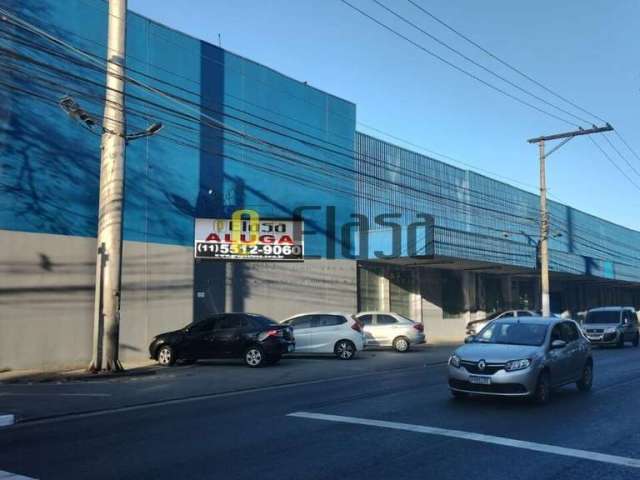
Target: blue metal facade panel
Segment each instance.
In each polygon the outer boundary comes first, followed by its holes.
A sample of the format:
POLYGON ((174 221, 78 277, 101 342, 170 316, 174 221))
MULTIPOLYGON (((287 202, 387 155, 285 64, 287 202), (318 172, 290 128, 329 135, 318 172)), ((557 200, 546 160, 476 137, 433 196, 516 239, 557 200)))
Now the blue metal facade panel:
MULTIPOLYGON (((400 212, 405 225, 419 212, 433 215, 435 222, 433 234, 436 255, 532 268, 536 267, 536 246, 539 239, 539 196, 479 174, 454 167, 434 159, 358 132, 356 138, 356 167, 358 171, 357 208, 371 218, 382 213, 400 212)), ((640 233, 552 201, 550 205, 550 269, 554 271, 629 281, 640 281, 640 257, 638 251, 640 233)), ((377 234, 376 243, 390 249, 392 237, 385 235, 386 243, 377 234)), ((373 231, 382 229, 374 225, 373 231)))
MULTIPOLYGON (((336 223, 344 223, 353 209, 353 154, 336 154, 324 148, 329 144, 341 152, 352 152, 355 130, 355 106, 253 62, 131 13, 128 17, 127 62, 129 76, 183 100, 182 105, 130 83, 127 87, 127 131, 142 130, 155 121, 163 121, 164 129, 155 137, 131 142, 127 149, 124 238, 128 240, 185 245, 193 242, 193 217, 227 216, 237 208, 254 208, 263 216, 290 217, 296 207, 307 205, 321 206, 321 211, 307 213, 307 227, 319 234, 307 236, 306 254, 326 255, 325 207, 336 206, 336 223), (341 187, 339 195, 326 186, 331 183, 341 187), (322 169, 328 162, 336 166, 332 170, 322 169)), ((34 77, 32 65, 17 57, 5 63, 12 71, 8 82, 14 91, 0 90, 8 113, 0 121, 0 150, 2 158, 0 229, 84 236, 96 235, 100 138, 68 119, 55 103, 62 96, 69 93, 88 111, 100 119, 104 94, 104 72, 78 65, 76 57, 16 28, 11 33, 67 56, 51 56, 5 35, 0 40, 0 47, 43 62, 61 70, 54 75, 43 67, 34 77), (15 86, 23 86, 24 92, 15 91, 15 86), (53 84, 43 81, 46 75, 53 84)), ((70 0, 63 3, 52 0, 10 0, 7 8, 39 27, 104 60, 106 51, 107 4, 100 0, 70 0)))

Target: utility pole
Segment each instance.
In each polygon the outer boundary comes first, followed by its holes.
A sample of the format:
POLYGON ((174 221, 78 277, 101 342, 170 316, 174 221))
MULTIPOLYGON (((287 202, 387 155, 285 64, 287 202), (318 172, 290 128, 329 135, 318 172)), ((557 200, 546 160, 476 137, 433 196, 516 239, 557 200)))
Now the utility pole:
POLYGON ((548 241, 549 233, 549 221, 547 207, 546 168, 546 158, 565 144, 571 139, 577 136, 604 132, 614 130, 608 122, 604 127, 594 127, 590 129, 580 129, 575 131, 534 138, 527 141, 531 144, 537 143, 539 148, 540 182, 540 239, 539 243, 541 284, 541 297, 542 315, 546 317, 550 316, 549 275, 548 241), (545 153, 545 141, 554 140, 562 139, 563 141, 547 153, 545 153))
POLYGON ((126 134, 124 102, 125 52, 127 0, 109 0, 108 17, 108 30, 105 104, 101 145, 101 159, 96 274, 93 355, 89 369, 93 371, 108 370, 122 370, 118 355, 121 288, 122 232, 126 134))

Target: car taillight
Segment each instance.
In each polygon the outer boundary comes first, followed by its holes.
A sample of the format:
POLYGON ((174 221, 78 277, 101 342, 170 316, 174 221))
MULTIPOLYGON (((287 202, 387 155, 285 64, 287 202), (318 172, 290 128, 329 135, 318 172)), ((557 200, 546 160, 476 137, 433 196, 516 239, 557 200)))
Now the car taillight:
POLYGON ((419 323, 415 323, 412 327, 421 332, 425 331, 424 330, 424 328, 423 324, 419 323))
POLYGON ((272 336, 277 337, 281 337, 285 334, 283 334, 283 330, 279 330, 273 329, 274 330, 270 330, 265 333, 265 337, 270 337, 272 336))
POLYGON ((351 326, 351 328, 355 330, 355 331, 362 332, 362 328, 359 322, 356 320, 351 326))

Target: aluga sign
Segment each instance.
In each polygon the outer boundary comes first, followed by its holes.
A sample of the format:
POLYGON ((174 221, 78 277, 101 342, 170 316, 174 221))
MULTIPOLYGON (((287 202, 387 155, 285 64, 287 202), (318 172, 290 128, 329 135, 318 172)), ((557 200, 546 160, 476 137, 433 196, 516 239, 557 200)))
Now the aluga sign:
POLYGON ((303 226, 302 221, 286 220, 260 219, 259 215, 254 210, 238 210, 233 214, 231 219, 196 219, 195 226, 195 258, 202 258, 218 260, 278 260, 301 261, 304 257, 303 226))

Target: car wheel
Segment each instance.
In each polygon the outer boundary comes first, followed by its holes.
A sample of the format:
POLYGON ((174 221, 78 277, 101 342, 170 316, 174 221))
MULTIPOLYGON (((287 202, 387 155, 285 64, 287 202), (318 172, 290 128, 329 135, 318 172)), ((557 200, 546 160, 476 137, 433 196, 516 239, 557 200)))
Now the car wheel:
POLYGON ((636 334, 632 343, 632 344, 634 347, 638 347, 640 344, 640 333, 636 333, 636 334))
POLYGON ((253 346, 248 348, 245 352, 244 357, 245 364, 253 368, 259 367, 266 362, 266 358, 264 353, 261 347, 257 346, 253 346))
POLYGON ((549 373, 545 371, 539 375, 535 391, 532 396, 533 401, 538 404, 541 405, 548 403, 550 399, 551 393, 551 386, 549 373))
POLYGON ((465 399, 468 398, 469 394, 468 393, 454 390, 450 390, 450 392, 453 398, 457 400, 465 399))
POLYGON ((587 362, 583 368, 582 375, 580 379, 578 380, 577 385, 578 390, 582 392, 586 392, 590 391, 592 387, 593 375, 593 367, 592 362, 587 362))
POLYGON ((159 364, 163 366, 172 366, 176 363, 175 353, 170 345, 162 345, 158 351, 156 357, 159 364))
POLYGON ((348 360, 352 359, 356 352, 355 346, 352 341, 346 340, 341 340, 336 343, 334 348, 334 352, 337 357, 343 360, 348 360))
POLYGON ((624 348, 624 335, 623 333, 619 333, 619 337, 617 341, 616 346, 618 348, 624 348))
POLYGON ((400 337, 394 338, 393 344, 392 344, 395 350, 402 353, 406 352, 409 350, 410 346, 409 340, 405 337, 400 337))

